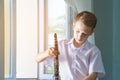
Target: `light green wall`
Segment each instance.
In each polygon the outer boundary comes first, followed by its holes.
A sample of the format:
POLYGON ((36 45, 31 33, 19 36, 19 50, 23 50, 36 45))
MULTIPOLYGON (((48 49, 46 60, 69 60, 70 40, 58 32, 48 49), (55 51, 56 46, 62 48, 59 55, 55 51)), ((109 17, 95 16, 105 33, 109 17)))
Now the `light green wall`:
POLYGON ((0 80, 4 80, 4 0, 0 0, 0 80))
POLYGON ((77 8, 77 10, 78 12, 86 10, 88 11, 92 11, 92 0, 74 0, 75 4, 77 8))
POLYGON ((119 32, 120 28, 120 8, 119 10, 120 4, 120 0, 94 0, 93 7, 94 7, 94 11, 97 16, 98 20, 98 23, 96 28, 95 37, 96 44, 100 49, 102 53, 103 61, 105 66, 106 76, 102 79, 99 80, 120 80, 120 30, 119 32))
POLYGON ((113 61, 112 65, 113 69, 113 74, 112 72, 113 76, 112 74, 113 77, 113 80, 120 80, 120 8, 119 10, 120 6, 120 0, 113 0, 113 61))
POLYGON ((94 0, 94 4, 93 8, 94 6, 94 11, 98 19, 98 23, 96 28, 95 37, 95 41, 96 45, 100 48, 101 51, 104 64, 106 73, 106 77, 103 79, 101 80, 112 80, 112 37, 113 33, 112 28, 113 24, 112 23, 112 1, 108 0, 94 0))

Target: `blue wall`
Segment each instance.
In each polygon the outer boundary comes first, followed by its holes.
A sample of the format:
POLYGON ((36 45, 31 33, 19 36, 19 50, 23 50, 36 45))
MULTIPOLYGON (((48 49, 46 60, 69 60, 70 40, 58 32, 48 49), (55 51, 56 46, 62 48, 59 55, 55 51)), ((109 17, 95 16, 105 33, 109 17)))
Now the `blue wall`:
POLYGON ((96 28, 95 37, 96 44, 100 49, 101 50, 104 64, 106 73, 106 76, 102 79, 99 80, 120 80, 120 30, 119 32, 120 28, 120 8, 119 10, 120 4, 120 0, 94 0, 93 6, 95 14, 96 14, 98 19, 98 23, 96 28))
POLYGON ((120 80, 120 8, 119 10, 120 6, 120 0, 114 0, 113 5, 114 5, 113 8, 113 64, 112 62, 113 68, 113 74, 112 72, 113 76, 113 80, 120 80))

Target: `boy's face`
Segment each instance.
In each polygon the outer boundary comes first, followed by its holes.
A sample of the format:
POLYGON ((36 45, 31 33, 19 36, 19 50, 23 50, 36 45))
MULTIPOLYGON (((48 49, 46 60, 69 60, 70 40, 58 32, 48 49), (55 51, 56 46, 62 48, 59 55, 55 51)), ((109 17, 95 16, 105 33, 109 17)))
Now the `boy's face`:
POLYGON ((89 35, 91 35, 93 33, 93 29, 90 27, 85 26, 82 22, 76 22, 73 28, 74 32, 74 38, 77 43, 82 43, 86 41, 89 35))

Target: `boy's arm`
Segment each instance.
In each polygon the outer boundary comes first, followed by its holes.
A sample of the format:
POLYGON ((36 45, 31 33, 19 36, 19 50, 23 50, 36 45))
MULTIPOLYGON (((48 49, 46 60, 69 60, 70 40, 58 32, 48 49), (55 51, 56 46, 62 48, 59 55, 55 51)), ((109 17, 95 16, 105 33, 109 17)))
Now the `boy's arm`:
POLYGON ((95 72, 90 73, 87 77, 86 77, 82 80, 96 80, 97 77, 97 73, 95 72))
POLYGON ((36 57, 36 61, 39 62, 41 62, 46 59, 46 58, 51 56, 52 57, 56 57, 58 55, 58 51, 53 47, 52 47, 48 49, 44 52, 38 53, 36 57))
POLYGON ((47 49, 45 52, 38 53, 36 57, 36 61, 38 62, 42 62, 44 60, 48 57, 49 57, 49 53, 47 49))

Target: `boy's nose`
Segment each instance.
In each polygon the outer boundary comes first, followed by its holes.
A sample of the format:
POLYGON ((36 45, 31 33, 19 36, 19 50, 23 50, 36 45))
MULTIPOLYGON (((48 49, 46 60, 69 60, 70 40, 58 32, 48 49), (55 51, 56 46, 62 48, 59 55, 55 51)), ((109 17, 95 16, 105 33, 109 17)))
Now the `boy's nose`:
POLYGON ((81 37, 82 37, 82 33, 79 33, 78 36, 81 37))

